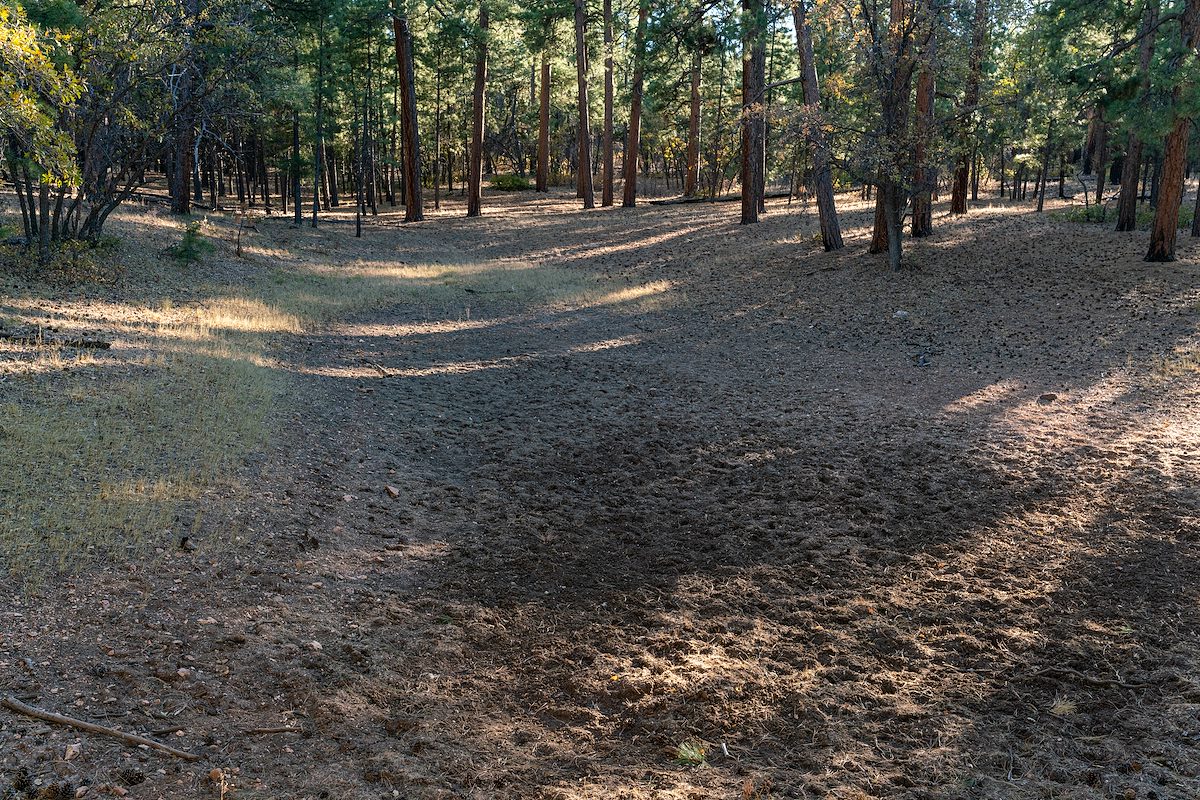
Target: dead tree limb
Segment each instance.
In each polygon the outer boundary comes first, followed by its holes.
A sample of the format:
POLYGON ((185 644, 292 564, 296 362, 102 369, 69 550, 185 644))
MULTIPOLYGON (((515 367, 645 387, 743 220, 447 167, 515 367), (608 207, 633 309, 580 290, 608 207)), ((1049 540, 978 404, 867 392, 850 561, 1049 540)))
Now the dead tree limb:
POLYGON ((199 761, 201 756, 176 749, 170 746, 142 736, 128 733, 109 727, 69 717, 30 706, 10 695, 0 700, 0 706, 22 715, 88 732, 110 736, 138 746, 144 745, 150 748, 187 761, 199 761))

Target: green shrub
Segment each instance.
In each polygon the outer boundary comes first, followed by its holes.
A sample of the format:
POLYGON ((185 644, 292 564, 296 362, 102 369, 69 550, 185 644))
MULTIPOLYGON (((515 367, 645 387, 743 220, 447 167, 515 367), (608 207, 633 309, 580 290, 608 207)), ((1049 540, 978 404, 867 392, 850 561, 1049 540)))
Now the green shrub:
MULTIPOLYGON (((1072 206, 1062 210, 1051 213, 1052 218, 1063 221, 1079 223, 1110 223, 1115 225, 1116 219, 1115 209, 1109 209, 1108 213, 1102 215, 1100 207, 1093 204, 1086 208, 1080 205, 1072 206)), ((1149 230, 1152 225, 1156 210, 1146 203, 1139 203, 1136 214, 1136 225, 1139 230, 1149 230)), ((1180 208, 1178 227, 1183 228, 1191 228, 1195 208, 1191 203, 1183 203, 1180 208)))
POLYGON ((525 191, 533 188, 533 184, 526 178, 518 175, 506 174, 498 174, 492 176, 491 181, 493 188, 502 191, 525 191))
POLYGON ((179 243, 171 247, 169 251, 171 255, 185 265, 189 266, 197 262, 205 254, 213 249, 213 244, 200 233, 201 223, 197 221, 188 224, 179 243))

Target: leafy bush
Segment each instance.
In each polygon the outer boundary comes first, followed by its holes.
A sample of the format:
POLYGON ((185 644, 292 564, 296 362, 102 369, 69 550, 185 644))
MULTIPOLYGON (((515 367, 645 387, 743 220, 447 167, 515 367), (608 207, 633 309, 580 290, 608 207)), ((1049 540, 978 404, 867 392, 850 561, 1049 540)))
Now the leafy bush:
POLYGON ((493 188, 502 191, 524 191, 533 189, 533 184, 526 178, 518 175, 506 174, 500 174, 492 176, 491 181, 493 188))
POLYGON ((185 265, 189 266, 197 262, 204 255, 213 249, 213 244, 200 233, 201 223, 197 221, 188 224, 179 243, 171 247, 169 251, 171 255, 185 265))

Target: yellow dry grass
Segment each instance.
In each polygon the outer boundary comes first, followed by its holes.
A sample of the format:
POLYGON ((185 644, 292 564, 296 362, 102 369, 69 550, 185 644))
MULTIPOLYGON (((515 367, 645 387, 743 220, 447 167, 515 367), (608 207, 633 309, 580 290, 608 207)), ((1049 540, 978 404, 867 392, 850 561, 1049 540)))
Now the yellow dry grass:
MULTIPOLYGON (((306 331, 373 307, 409 302, 432 319, 469 319, 471 298, 483 295, 518 298, 524 304, 623 302, 644 296, 638 289, 612 294, 570 270, 522 263, 395 259, 346 239, 344 232, 279 231, 250 241, 245 259, 234 261, 231 244, 235 223, 209 219, 200 228, 218 247, 197 267, 181 267, 166 252, 181 234, 182 224, 145 210, 125 212, 121 245, 96 253, 98 273, 126 272, 128 285, 118 298, 93 296, 64 302, 53 287, 33 284, 11 297, 0 297, 0 319, 10 326, 37 326, 58 331, 98 329, 117 340, 111 351, 96 351, 0 344, 0 540, 0 570, 36 582, 50 572, 101 559, 128 557, 156 546, 172 546, 199 523, 202 497, 237 495, 246 458, 270 440, 274 410, 285 393, 289 374, 274 354, 280 336, 306 331), (214 267, 222 279, 210 281, 214 267)), ((656 295, 666 287, 654 287, 643 294, 656 295)))

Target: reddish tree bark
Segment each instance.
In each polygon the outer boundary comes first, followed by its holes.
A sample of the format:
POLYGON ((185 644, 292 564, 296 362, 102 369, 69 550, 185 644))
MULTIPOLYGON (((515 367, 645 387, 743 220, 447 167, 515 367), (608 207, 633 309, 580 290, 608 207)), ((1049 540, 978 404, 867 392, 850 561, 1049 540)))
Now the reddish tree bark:
POLYGON ((406 222, 423 220, 423 207, 421 189, 420 148, 416 111, 415 84, 411 35, 406 17, 399 12, 398 0, 393 0, 393 25, 397 63, 401 113, 401 158, 406 222))

